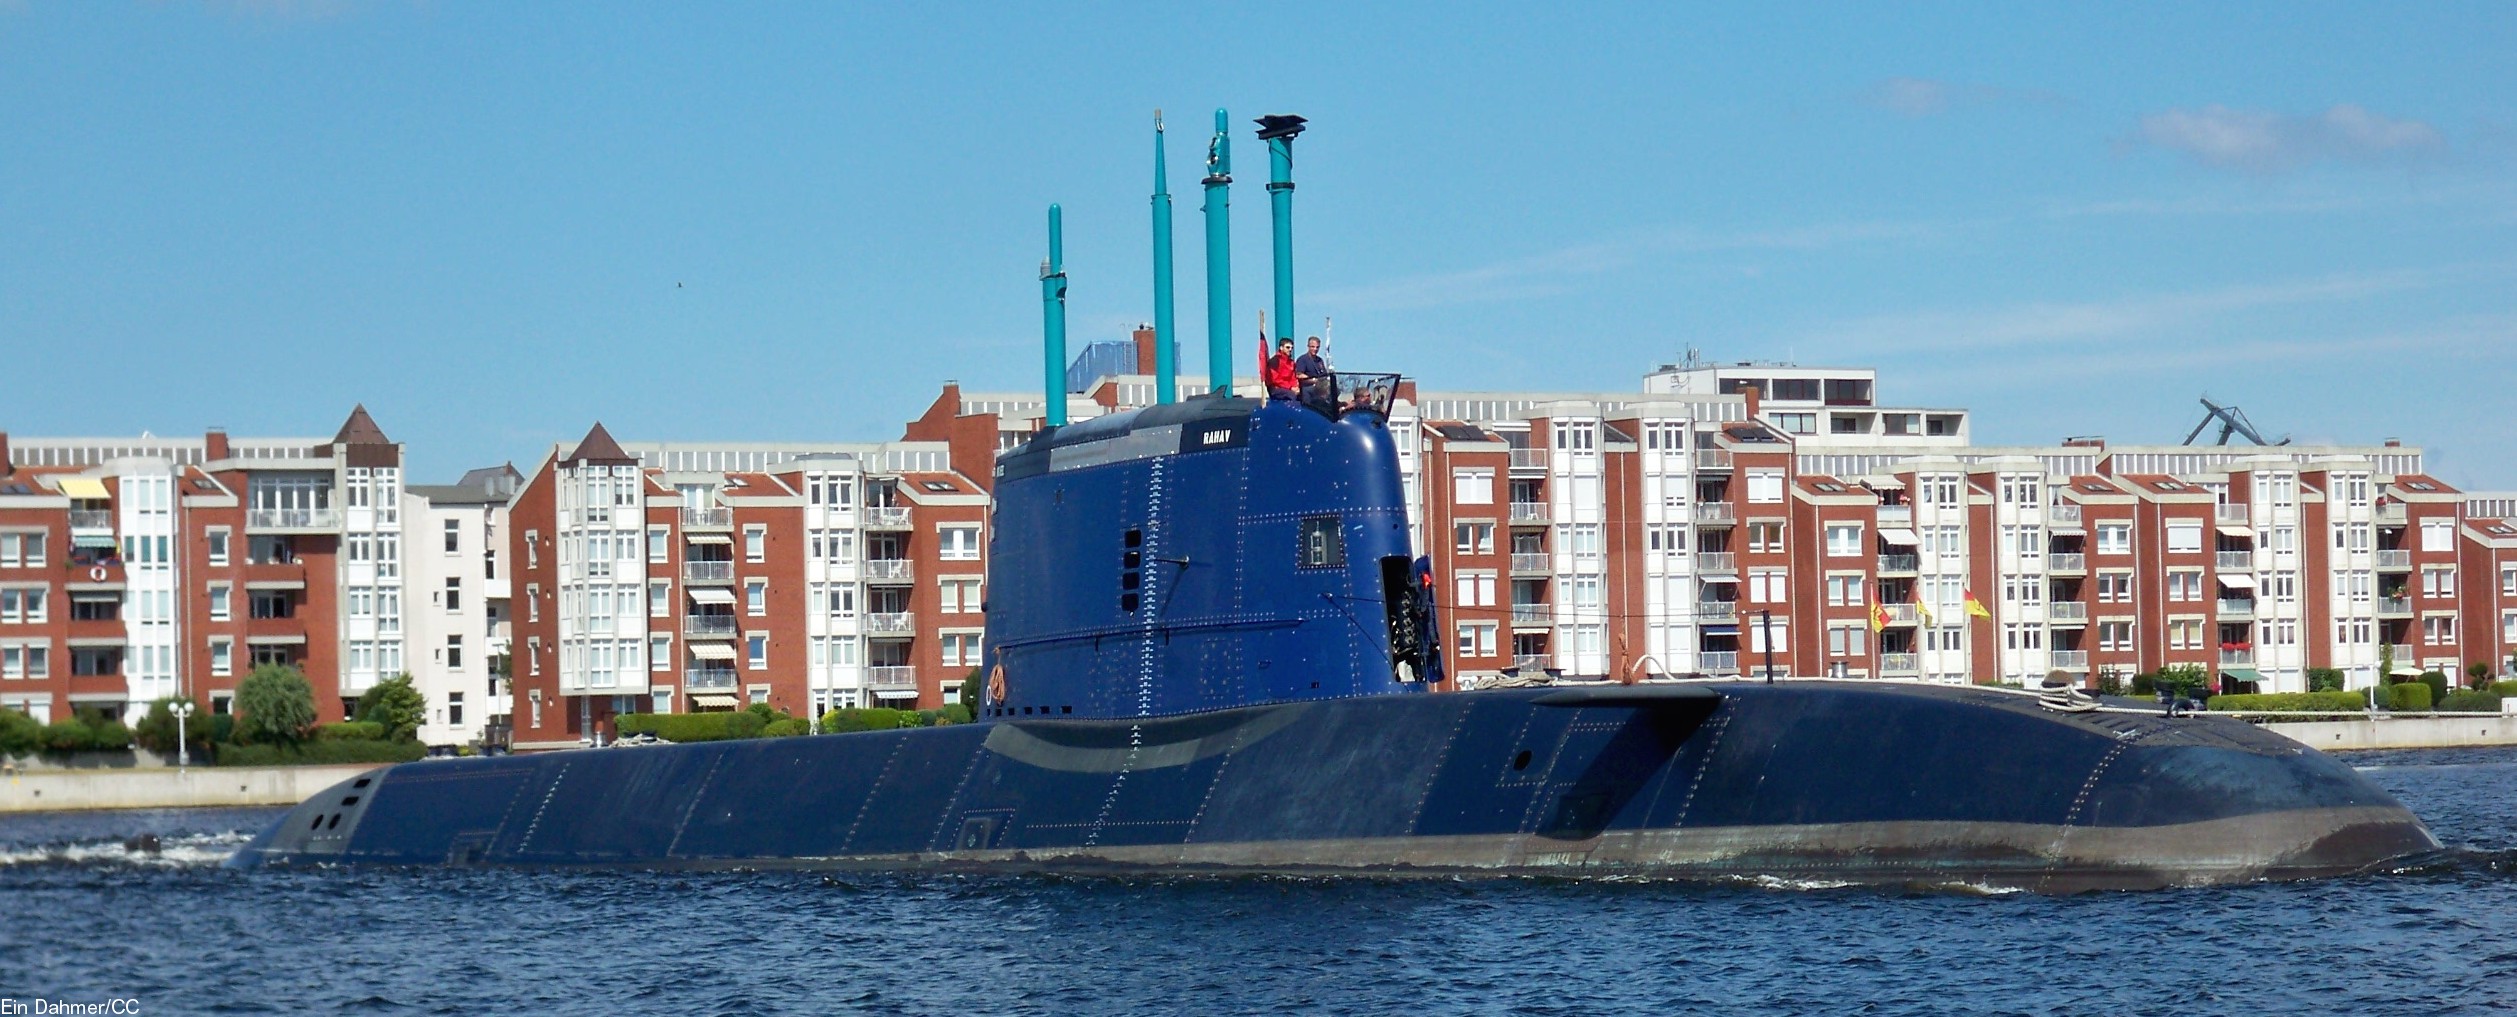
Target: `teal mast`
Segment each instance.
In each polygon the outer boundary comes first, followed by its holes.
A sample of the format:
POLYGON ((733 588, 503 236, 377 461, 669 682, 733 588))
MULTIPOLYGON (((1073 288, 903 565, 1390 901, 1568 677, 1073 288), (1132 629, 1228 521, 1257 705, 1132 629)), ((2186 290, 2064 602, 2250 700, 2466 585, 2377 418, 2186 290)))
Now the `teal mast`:
POLYGON ((1041 276, 1044 313, 1045 424, 1051 428, 1066 424, 1065 359, 1065 312, 1066 278, 1062 268, 1062 230, 1060 205, 1052 204, 1048 209, 1049 257, 1042 263, 1041 276))
POLYGON ((1215 130, 1207 156, 1207 174, 1203 179, 1207 290, 1209 383, 1211 392, 1230 396, 1234 377, 1231 327, 1230 258, 1228 210, 1228 186, 1231 182, 1230 149, 1227 112, 1220 108, 1215 111, 1215 130))
POLYGON ((1295 186, 1291 179, 1292 161, 1291 148, 1293 140, 1304 130, 1305 118, 1291 115, 1268 115, 1257 118, 1258 137, 1269 145, 1270 181, 1267 187, 1270 199, 1274 266, 1274 310, 1277 339, 1292 339, 1294 330, 1291 217, 1291 202, 1295 186))
POLYGON ((1176 366, 1174 362, 1174 293, 1172 202, 1167 187, 1164 153, 1164 132, 1161 114, 1157 109, 1154 160, 1155 187, 1152 202, 1156 400, 1159 405, 1176 402, 1176 366))

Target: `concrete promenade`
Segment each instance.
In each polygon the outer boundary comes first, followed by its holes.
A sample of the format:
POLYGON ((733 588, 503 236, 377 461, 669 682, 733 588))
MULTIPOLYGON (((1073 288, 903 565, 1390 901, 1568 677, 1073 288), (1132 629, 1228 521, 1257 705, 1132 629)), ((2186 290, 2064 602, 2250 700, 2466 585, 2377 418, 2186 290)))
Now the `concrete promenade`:
POLYGON ((2324 751, 2498 746, 2517 745, 2517 715, 2476 713, 2414 716, 2381 716, 2377 718, 2263 724, 2262 728, 2324 751))
POLYGON ((49 769, 13 773, 0 781, 0 814, 42 811, 184 807, 293 805, 342 780, 386 764, 355 764, 293 767, 221 767, 98 769, 49 769))

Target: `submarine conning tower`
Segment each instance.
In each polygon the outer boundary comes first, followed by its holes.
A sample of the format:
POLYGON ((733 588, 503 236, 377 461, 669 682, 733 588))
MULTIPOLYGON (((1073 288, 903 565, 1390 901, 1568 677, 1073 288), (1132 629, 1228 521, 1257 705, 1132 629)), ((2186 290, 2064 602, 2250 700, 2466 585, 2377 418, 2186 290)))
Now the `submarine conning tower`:
MULTIPOLYGON (((1202 397, 1065 424, 1062 374, 1066 280, 1058 211, 1051 206, 1049 259, 1042 267, 1048 410, 1045 430, 997 461, 985 646, 990 648, 978 719, 1152 717, 1265 704, 1420 691, 1439 678, 1428 580, 1411 549, 1396 447, 1386 421, 1398 376, 1344 372, 1295 400, 1233 395, 1228 366, 1209 364, 1221 384, 1202 397)), ((1271 150, 1277 309, 1290 311, 1290 147, 1303 119, 1273 115, 1258 121, 1271 150)), ((1168 304, 1169 243, 1158 121, 1155 240, 1157 304, 1168 304)), ((1208 303, 1228 306, 1227 275, 1210 264, 1208 303)), ((1223 110, 1211 152, 1229 151, 1223 110)), ((1210 340, 1210 358, 1230 356, 1219 334, 1210 340)), ((1278 335, 1291 335, 1289 314, 1279 313, 1278 335)))

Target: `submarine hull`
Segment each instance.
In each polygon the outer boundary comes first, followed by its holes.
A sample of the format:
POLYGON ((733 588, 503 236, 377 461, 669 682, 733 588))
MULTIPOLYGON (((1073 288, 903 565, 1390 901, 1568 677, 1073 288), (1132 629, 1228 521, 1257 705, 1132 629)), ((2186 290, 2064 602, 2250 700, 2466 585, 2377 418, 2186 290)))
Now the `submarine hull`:
POLYGON ((684 868, 807 868, 1612 875, 1694 878, 1753 876, 1842 883, 1950 882, 2055 893, 2346 875, 2439 846, 2417 817, 2348 767, 2314 750, 2225 718, 2044 711, 2032 698, 1992 690, 1850 682, 1797 681, 1545 688, 1263 705, 1166 718, 1014 721, 907 730, 404 764, 353 779, 304 803, 235 855, 234 866, 336 864, 684 868))

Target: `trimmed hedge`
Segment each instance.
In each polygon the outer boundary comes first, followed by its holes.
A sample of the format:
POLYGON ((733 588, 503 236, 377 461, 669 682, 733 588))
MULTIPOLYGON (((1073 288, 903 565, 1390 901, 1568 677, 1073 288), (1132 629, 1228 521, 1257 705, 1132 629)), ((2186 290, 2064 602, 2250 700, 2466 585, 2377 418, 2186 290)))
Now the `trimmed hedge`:
POLYGON ((2433 703, 2430 686, 2420 682, 2408 682, 2387 686, 2388 708, 2395 711, 2417 712, 2430 710, 2433 703))
POLYGON ((822 717, 821 729, 826 733, 839 733, 927 726, 916 712, 879 707, 834 709, 822 717))
POLYGON ((760 732, 762 737, 774 738, 799 736, 811 733, 811 724, 804 719, 792 717, 782 717, 764 725, 760 732))
POLYGON ((2437 670, 2429 670, 2418 676, 2417 681, 2427 686, 2430 690, 2430 702, 2434 704, 2443 701, 2447 696, 2451 688, 2451 683, 2445 673, 2437 670))
POLYGON ((2459 690, 2448 695, 2436 707, 2439 711, 2459 712, 2500 713, 2502 697, 2489 692, 2474 690, 2459 690))
POLYGON ((756 712, 743 710, 731 712, 683 714, 625 714, 615 718, 617 732, 624 737, 650 733, 659 739, 678 743, 741 739, 759 737, 769 721, 756 712))
POLYGON ((2239 694, 2212 696, 2205 703, 2209 711, 2345 712, 2360 712, 2366 710, 2367 700, 2360 692, 2303 692, 2299 693, 2239 694))
POLYGON ((2494 682, 2488 687, 2487 691, 2502 698, 2517 697, 2517 680, 2505 680, 2494 682))
POLYGON ((251 744, 220 744, 215 746, 215 766, 270 766, 408 762, 426 756, 427 747, 415 741, 343 740, 320 740, 293 745, 251 744))
POLYGON ((385 725, 379 722, 361 721, 343 721, 319 725, 316 731, 316 740, 323 741, 385 740, 385 725))

